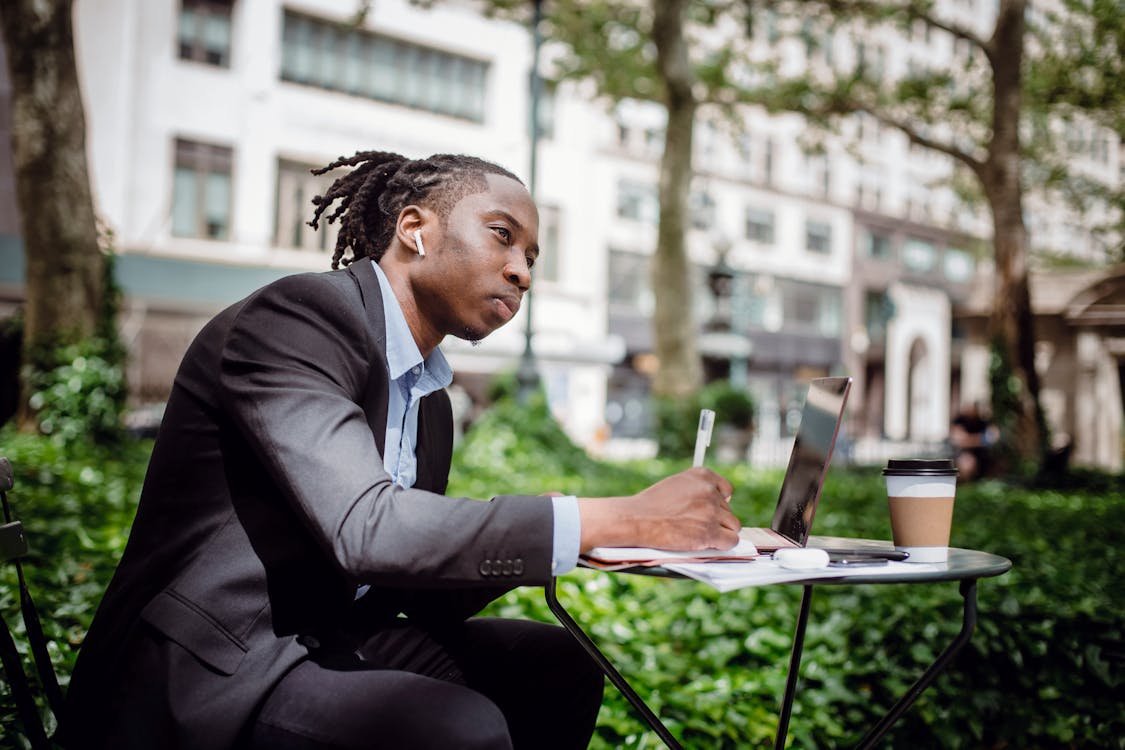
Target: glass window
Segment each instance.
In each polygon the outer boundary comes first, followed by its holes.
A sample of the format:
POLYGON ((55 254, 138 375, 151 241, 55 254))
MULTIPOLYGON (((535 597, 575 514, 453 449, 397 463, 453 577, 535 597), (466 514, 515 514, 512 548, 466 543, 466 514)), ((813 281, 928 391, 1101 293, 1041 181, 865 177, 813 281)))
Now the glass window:
POLYGON ((231 201, 231 176, 232 152, 231 148, 177 139, 175 145, 175 163, 173 181, 172 216, 172 233, 176 236, 223 240, 230 237, 231 201))
POLYGON ((178 24, 179 58, 222 67, 230 67, 232 0, 182 0, 178 24))
POLYGON ((533 281, 558 281, 561 256, 560 230, 561 218, 559 207, 551 205, 539 205, 539 239, 540 253, 532 272, 533 281))
POLYGON ((326 252, 335 248, 338 224, 330 224, 325 220, 321 220, 319 230, 315 230, 306 223, 312 218, 314 207, 312 203, 313 197, 324 193, 333 181, 331 175, 311 175, 312 165, 283 160, 278 161, 278 183, 275 222, 275 246, 319 252, 326 252))
POLYGON ((538 120, 538 135, 542 138, 550 139, 554 137, 554 132, 557 101, 557 82, 540 79, 539 83, 538 120))
POLYGON ((971 280, 975 271, 973 257, 966 251, 959 249, 951 248, 946 251, 943 263, 943 270, 946 277, 950 280, 957 283, 963 283, 971 280))
POLYGON ((618 184, 618 190, 617 213, 618 217, 651 223, 656 223, 659 211, 657 194, 654 187, 650 185, 621 179, 618 184))
POLYGON ((482 61, 394 39, 358 29, 343 28, 333 23, 286 11, 283 26, 281 79, 398 104, 479 122, 483 121, 487 63, 482 61))
POLYGON ((711 230, 715 226, 716 204, 714 199, 707 190, 691 193, 691 224, 693 228, 705 231, 711 230))
POLYGON ((653 299, 650 280, 650 258, 642 254, 610 249, 609 257, 609 281, 608 298, 610 303, 615 306, 643 314, 651 313, 653 306, 653 299))
POLYGON ((780 278, 777 283, 780 292, 782 317, 781 330, 799 333, 811 333, 823 336, 834 337, 839 335, 841 328, 842 294, 840 288, 780 278))
POLYGON ((827 223, 810 220, 806 222, 806 248, 809 252, 813 252, 827 254, 831 253, 831 226, 827 223))
POLYGON ((868 290, 865 295, 865 305, 864 312, 866 329, 869 341, 873 343, 880 343, 884 341, 886 336, 886 329, 890 318, 893 314, 893 306, 886 292, 880 291, 868 290))
POLYGON ((868 257, 877 260, 886 260, 891 258, 892 254, 892 250, 890 238, 886 235, 876 232, 866 232, 866 249, 868 257))
POLYGON ((746 214, 745 234, 747 239, 764 244, 773 244, 775 239, 774 222, 774 213, 768 210, 748 208, 746 214))
POLYGON ((915 239, 905 241, 902 251, 902 263, 913 271, 923 272, 931 270, 936 262, 936 250, 931 243, 915 239))

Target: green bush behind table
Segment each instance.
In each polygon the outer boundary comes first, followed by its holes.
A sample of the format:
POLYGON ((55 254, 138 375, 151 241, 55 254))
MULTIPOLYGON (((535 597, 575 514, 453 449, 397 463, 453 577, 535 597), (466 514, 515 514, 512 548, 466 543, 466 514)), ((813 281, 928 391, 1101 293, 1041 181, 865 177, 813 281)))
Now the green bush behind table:
MULTIPOLYGON (((1125 535, 1125 480, 1093 474, 1069 478, 1067 487, 1024 487, 993 481, 959 487, 953 532, 955 545, 983 549, 1012 558, 1011 573, 979 583, 980 625, 969 646, 896 727, 884 747, 959 748, 1125 748, 1125 656, 1122 540, 1125 535)), ((771 748, 800 593, 799 586, 772 586, 720 595, 702 584, 580 571, 564 576, 559 597, 689 748, 771 748)), ((34 553, 27 566, 33 593, 46 621, 58 672, 65 683, 84 632, 126 539, 151 444, 133 442, 109 451, 78 445, 60 446, 0 430, 0 454, 10 456, 16 469, 15 511, 25 518, 34 553)), ((819 588, 814 598, 789 745, 802 748, 848 747, 885 711, 957 632, 962 611, 955 584, 819 588)), ((495 493, 559 491, 584 495, 627 494, 682 466, 671 462, 602 463, 567 442, 539 403, 525 408, 506 403, 489 412, 458 448, 450 493, 480 497, 495 493)), ((832 470, 814 530, 822 534, 890 538, 881 477, 876 470, 832 470)), ((661 744, 609 684, 592 748, 657 748, 661 744)), ((736 484, 735 511, 750 525, 768 523, 782 473, 740 466, 721 469, 736 484)), ((489 608, 491 613, 553 621, 539 588, 512 592, 489 608)), ((0 687, 0 748, 25 746, 5 685, 0 687)), ((0 607, 14 611, 14 572, 0 574, 0 607)))

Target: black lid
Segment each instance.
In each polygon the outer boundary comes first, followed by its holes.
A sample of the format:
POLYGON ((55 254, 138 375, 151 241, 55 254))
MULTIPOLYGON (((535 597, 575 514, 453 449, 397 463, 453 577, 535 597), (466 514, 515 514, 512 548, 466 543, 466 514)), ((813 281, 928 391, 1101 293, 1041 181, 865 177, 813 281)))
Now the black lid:
POLYGON ((891 459, 881 473, 885 476, 955 476, 959 473, 951 459, 891 459))

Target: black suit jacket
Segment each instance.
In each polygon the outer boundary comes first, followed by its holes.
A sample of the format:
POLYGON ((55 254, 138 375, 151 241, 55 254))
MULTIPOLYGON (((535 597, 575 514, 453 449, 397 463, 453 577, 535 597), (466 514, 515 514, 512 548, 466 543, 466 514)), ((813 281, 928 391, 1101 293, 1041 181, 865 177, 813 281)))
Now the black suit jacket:
POLYGON ((516 585, 546 583, 550 578, 553 517, 550 498, 505 496, 488 502, 444 497, 453 440, 450 404, 444 391, 430 395, 419 406, 418 483, 409 491, 396 486, 382 467, 388 388, 382 301, 376 276, 367 259, 339 272, 290 276, 266 287, 218 315, 197 336, 180 367, 154 449, 129 543, 80 653, 69 691, 61 735, 67 747, 218 749, 237 745, 259 704, 281 675, 309 654, 302 635, 373 629, 398 612, 425 619, 468 617, 494 597, 516 585), (357 604, 356 585, 373 587, 357 604))

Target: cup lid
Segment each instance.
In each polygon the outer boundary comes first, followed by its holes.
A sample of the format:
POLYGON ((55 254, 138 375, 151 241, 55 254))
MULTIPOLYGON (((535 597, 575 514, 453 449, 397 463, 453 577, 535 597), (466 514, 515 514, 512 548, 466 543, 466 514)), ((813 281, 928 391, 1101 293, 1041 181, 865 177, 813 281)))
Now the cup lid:
POLYGON ((890 459, 881 473, 885 476, 955 476, 959 473, 951 459, 890 459))

